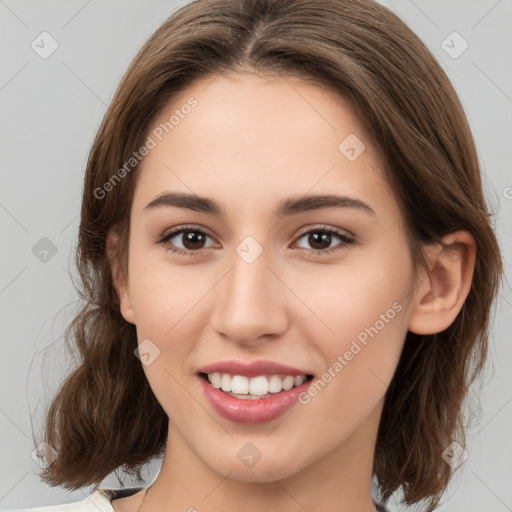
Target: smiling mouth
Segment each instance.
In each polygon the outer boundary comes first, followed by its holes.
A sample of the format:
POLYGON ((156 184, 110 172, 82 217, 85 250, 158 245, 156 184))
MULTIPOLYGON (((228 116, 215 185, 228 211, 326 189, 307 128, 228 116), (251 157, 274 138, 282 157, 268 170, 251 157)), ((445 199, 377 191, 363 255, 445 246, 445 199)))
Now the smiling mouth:
POLYGON ((215 372, 211 373, 200 372, 199 375, 213 387, 233 397, 248 400, 256 400, 268 398, 301 385, 305 382, 313 379, 313 375, 308 374, 300 375, 287 375, 281 374, 263 375, 252 377, 248 377, 241 375, 233 375, 226 373, 215 372))

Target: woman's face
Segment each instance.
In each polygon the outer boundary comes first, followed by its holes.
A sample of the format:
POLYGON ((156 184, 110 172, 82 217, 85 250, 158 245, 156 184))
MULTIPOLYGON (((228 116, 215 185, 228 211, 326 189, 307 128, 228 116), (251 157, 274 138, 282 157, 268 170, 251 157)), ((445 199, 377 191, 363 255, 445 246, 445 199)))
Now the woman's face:
POLYGON ((185 91, 152 122, 145 156, 137 180, 131 213, 128 273, 121 300, 123 317, 136 325, 144 371, 157 398, 170 419, 169 442, 178 452, 190 454, 199 465, 243 481, 268 481, 285 478, 326 458, 357 456, 367 464, 371 459, 385 392, 394 374, 408 327, 407 295, 412 283, 412 269, 398 207, 385 181, 378 154, 347 104, 315 86, 290 77, 270 79, 237 74, 232 78, 203 79, 185 91), (231 364, 264 361, 287 366, 280 368, 265 364, 248 368, 231 364), (317 199, 321 196, 348 197, 347 201, 317 199), (248 400, 247 390, 268 398, 248 400), (188 196, 178 204, 168 193, 188 196), (228 395, 230 388, 245 398, 228 395), (314 375, 300 385, 302 375, 314 375), (202 372, 210 373, 211 384, 202 372))

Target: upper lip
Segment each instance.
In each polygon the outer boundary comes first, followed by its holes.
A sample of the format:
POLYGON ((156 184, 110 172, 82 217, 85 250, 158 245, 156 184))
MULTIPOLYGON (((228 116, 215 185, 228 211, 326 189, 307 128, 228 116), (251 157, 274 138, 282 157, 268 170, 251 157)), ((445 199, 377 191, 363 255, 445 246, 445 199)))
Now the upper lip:
POLYGON ((280 374, 297 376, 306 375, 312 375, 311 373, 300 369, 269 360, 258 360, 250 362, 232 359, 213 363, 202 366, 198 371, 201 373, 224 373, 232 375, 239 375, 249 377, 254 377, 264 375, 271 375, 280 374))

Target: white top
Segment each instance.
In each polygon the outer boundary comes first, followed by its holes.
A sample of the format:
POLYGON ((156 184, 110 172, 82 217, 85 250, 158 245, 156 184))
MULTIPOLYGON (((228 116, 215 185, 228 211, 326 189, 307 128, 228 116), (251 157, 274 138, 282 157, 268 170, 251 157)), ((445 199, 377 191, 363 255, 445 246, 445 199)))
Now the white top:
POLYGON ((65 504, 26 508, 21 508, 5 510, 2 509, 2 512, 24 512, 22 511, 34 512, 115 512, 111 502, 114 499, 130 496, 145 488, 143 487, 129 487, 120 489, 100 489, 90 494, 81 501, 65 504))

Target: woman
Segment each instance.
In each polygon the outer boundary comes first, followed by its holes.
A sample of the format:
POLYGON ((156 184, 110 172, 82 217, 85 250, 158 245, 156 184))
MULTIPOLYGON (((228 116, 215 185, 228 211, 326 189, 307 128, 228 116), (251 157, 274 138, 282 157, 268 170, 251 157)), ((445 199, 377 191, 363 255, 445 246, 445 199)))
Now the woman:
POLYGON ((370 0, 196 0, 173 14, 144 45, 123 77, 94 142, 85 174, 77 263, 83 282, 83 308, 68 329, 80 356, 80 364, 63 383, 48 412, 43 439, 55 454, 42 475, 45 482, 75 490, 93 484, 97 489, 85 501, 65 506, 131 512, 142 510, 294 510, 383 511, 394 490, 402 490, 404 503, 434 510, 464 454, 463 400, 486 359, 491 308, 499 287, 503 264, 483 193, 478 159, 469 125, 451 83, 427 48, 395 14, 370 0), (142 465, 163 454, 162 470, 150 486, 117 490, 97 488, 108 474, 120 469, 139 476, 142 465))

